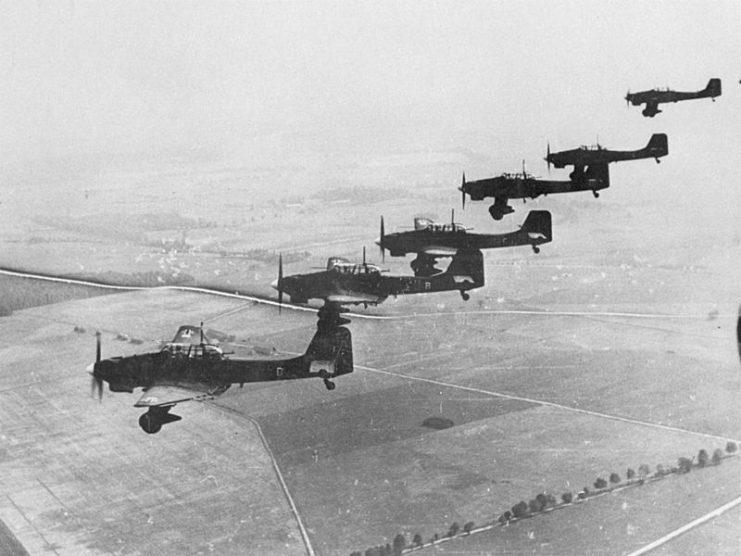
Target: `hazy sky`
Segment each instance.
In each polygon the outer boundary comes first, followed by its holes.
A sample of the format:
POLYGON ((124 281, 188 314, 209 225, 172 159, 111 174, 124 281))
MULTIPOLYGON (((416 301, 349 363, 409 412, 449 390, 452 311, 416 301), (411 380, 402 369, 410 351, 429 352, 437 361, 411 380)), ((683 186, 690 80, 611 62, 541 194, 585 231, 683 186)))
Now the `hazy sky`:
MULTIPOLYGON (((468 141, 481 134, 503 138, 493 149, 510 149, 512 162, 541 151, 546 138, 564 148, 599 138, 617 147, 636 148, 636 128, 643 144, 655 122, 643 122, 637 107, 628 112, 622 98, 627 91, 670 85, 683 91, 703 88, 709 77, 723 77, 724 94, 738 104, 741 73, 741 1, 679 1, 378 2, 96 2, 40 0, 36 2, 0 2, 0 70, 3 74, 0 107, 0 153, 4 164, 63 154, 135 152, 175 148, 219 148, 258 134, 295 134, 315 139, 322 148, 339 148, 352 136, 356 149, 386 134, 401 147, 432 148, 468 141), (433 131, 436 135, 406 140, 418 130, 433 131)), ((732 122, 709 122, 738 132, 739 119, 732 122)))

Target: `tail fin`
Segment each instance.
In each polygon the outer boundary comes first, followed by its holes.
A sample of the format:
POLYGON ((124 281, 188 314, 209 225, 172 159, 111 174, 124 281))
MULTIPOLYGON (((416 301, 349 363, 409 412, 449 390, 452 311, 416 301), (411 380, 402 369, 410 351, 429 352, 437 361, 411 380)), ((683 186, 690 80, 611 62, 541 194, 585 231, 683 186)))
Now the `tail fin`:
POLYGON ((529 234, 542 235, 541 242, 548 242, 552 241, 552 222, 551 213, 547 211, 535 210, 529 212, 522 226, 522 231, 523 231, 529 234))
POLYGON ((668 154, 668 139, 666 133, 659 133, 652 135, 646 147, 646 149, 652 157, 656 157, 657 158, 668 154))
POLYGON ((587 181, 592 180, 598 181, 595 185, 594 190, 608 188, 610 184, 609 173, 609 168, 608 164, 594 164, 587 167, 584 175, 587 181))
POLYGON ((721 80, 718 78, 713 78, 709 80, 704 92, 708 93, 710 97, 715 97, 721 95, 721 80))
POLYGON ((310 374, 326 377, 338 376, 353 372, 353 353, 351 332, 346 328, 341 326, 330 329, 319 329, 315 334, 304 355, 305 360, 308 364, 310 374))
POLYGON ((445 273, 453 277, 456 282, 473 282, 473 285, 466 289, 478 288, 484 285, 484 275, 483 256, 480 250, 476 249, 468 249, 466 250, 459 250, 453 258, 445 273))

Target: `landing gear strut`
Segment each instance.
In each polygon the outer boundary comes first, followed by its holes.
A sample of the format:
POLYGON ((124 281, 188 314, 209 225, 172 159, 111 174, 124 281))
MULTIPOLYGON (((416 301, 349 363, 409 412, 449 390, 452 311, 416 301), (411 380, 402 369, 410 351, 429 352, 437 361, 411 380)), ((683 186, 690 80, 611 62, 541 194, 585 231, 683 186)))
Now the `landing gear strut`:
POLYGON ((593 190, 593 195, 595 198, 599 198, 599 192, 595 190, 593 190))
POLYGON ((461 296, 464 301, 468 301, 470 298, 470 294, 464 291, 460 291, 461 296))
POLYGON ((156 407, 150 407, 148 411, 140 416, 139 420, 139 424, 142 429, 149 434, 154 434, 160 431, 163 425, 172 422, 183 419, 180 416, 169 413, 170 409, 175 406, 171 405, 170 406, 156 407))
POLYGON ((336 384, 331 381, 330 379, 332 375, 323 368, 319 373, 319 377, 323 379, 324 384, 327 390, 331 391, 336 388, 336 384))
POLYGON ((537 254, 540 252, 540 248, 537 245, 533 244, 532 247, 534 253, 537 254))

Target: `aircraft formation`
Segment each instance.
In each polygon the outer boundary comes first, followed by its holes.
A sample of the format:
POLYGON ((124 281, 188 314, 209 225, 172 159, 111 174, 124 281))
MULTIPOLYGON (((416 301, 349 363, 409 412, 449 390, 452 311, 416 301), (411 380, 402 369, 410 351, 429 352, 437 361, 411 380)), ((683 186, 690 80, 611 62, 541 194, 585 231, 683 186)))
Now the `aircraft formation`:
MULTIPOLYGON (((233 358, 205 336, 202 326, 182 325, 174 338, 158 351, 125 357, 101 358, 101 340, 97 334, 96 360, 89 368, 92 378, 92 391, 102 398, 104 381, 112 392, 132 392, 139 387, 145 391, 134 406, 148 409, 139 419, 139 424, 146 433, 157 433, 164 425, 182 418, 169 412, 178 402, 212 400, 235 384, 320 377, 329 391, 335 388, 334 378, 353 372, 352 333, 344 326, 351 321, 342 315, 348 312, 347 305, 378 305, 391 296, 457 291, 465 301, 470 298, 470 291, 484 286, 485 279, 483 250, 517 246, 530 246, 537 255, 541 245, 552 241, 552 217, 549 211, 531 210, 518 230, 496 234, 470 233, 469 229, 455 221, 452 211, 450 223, 437 223, 425 218, 415 218, 413 230, 386 233, 383 215, 380 220, 380 234, 376 241, 384 261, 387 250, 392 257, 416 255, 410 265, 414 275, 391 275, 377 265, 367 262, 364 248, 362 262, 353 262, 341 257, 329 257, 326 267, 316 271, 284 276, 282 256, 278 259, 278 278, 270 285, 277 290, 279 312, 286 294, 293 303, 303 304, 315 299, 324 302, 318 313, 317 330, 303 355, 285 358, 276 356, 233 358), (438 259, 451 259, 446 269, 437 268, 438 259)), ((572 167, 568 180, 546 180, 533 177, 524 170, 521 174, 504 174, 468 182, 464 173, 460 188, 464 207, 467 195, 473 202, 493 198, 489 211, 493 219, 498 220, 515 211, 509 204, 510 199, 533 199, 551 194, 591 191, 594 197, 610 186, 609 163, 652 158, 658 162, 669 153, 667 134, 655 133, 645 147, 630 151, 608 149, 599 145, 554 152, 547 146, 546 162, 558 169, 572 167)), ((657 90, 628 94, 625 100, 636 105, 646 103, 645 116, 654 117, 659 103, 706 97, 713 98, 721 94, 720 79, 711 79, 706 89, 693 93, 657 90)), ((741 317, 739 323, 739 343, 741 347, 741 317)))

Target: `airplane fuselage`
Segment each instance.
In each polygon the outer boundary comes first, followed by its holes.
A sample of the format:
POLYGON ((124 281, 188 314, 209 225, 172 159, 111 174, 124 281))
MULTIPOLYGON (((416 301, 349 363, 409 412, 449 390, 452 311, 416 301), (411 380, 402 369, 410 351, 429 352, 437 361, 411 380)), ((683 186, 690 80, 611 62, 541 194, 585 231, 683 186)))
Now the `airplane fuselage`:
POLYGON ((550 241, 544 237, 540 238, 533 238, 525 229, 502 234, 479 234, 462 231, 450 232, 430 231, 422 230, 396 233, 385 235, 382 246, 390 251, 391 256, 404 256, 410 253, 420 253, 427 252, 441 256, 451 256, 461 249, 480 249, 499 248, 543 243, 550 241))
POLYGON ((610 183, 600 179, 572 180, 543 180, 532 178, 515 178, 498 176, 496 177, 473 181, 467 181, 462 187, 463 192, 469 195, 472 201, 477 201, 489 197, 511 199, 534 199, 542 195, 565 193, 583 191, 593 191, 608 188, 610 183))
MULTIPOLYGON (((333 269, 312 273, 294 275, 280 278, 275 287, 290 296, 292 302, 305 303, 310 299, 320 299, 341 305, 354 304, 372 305, 380 303, 390 296, 447 291, 458 291, 463 292, 483 286, 484 282, 483 255, 478 250, 464 250, 455 255, 447 271, 430 276, 388 276, 376 271, 367 273, 363 272, 352 274, 333 269)), ((362 269, 364 265, 356 265, 355 268, 362 269)))
POLYGON ((132 392, 136 388, 148 389, 157 386, 172 386, 205 393, 210 396, 220 395, 233 384, 317 377, 312 368, 312 363, 318 360, 341 359, 335 367, 337 371, 333 377, 352 372, 352 353, 350 332, 343 326, 330 331, 316 334, 305 354, 288 358, 270 357, 250 359, 232 358, 216 352, 200 351, 196 357, 184 351, 165 350, 124 357, 117 357, 101 360, 94 364, 93 373, 96 378, 107 381, 112 392, 132 392))

